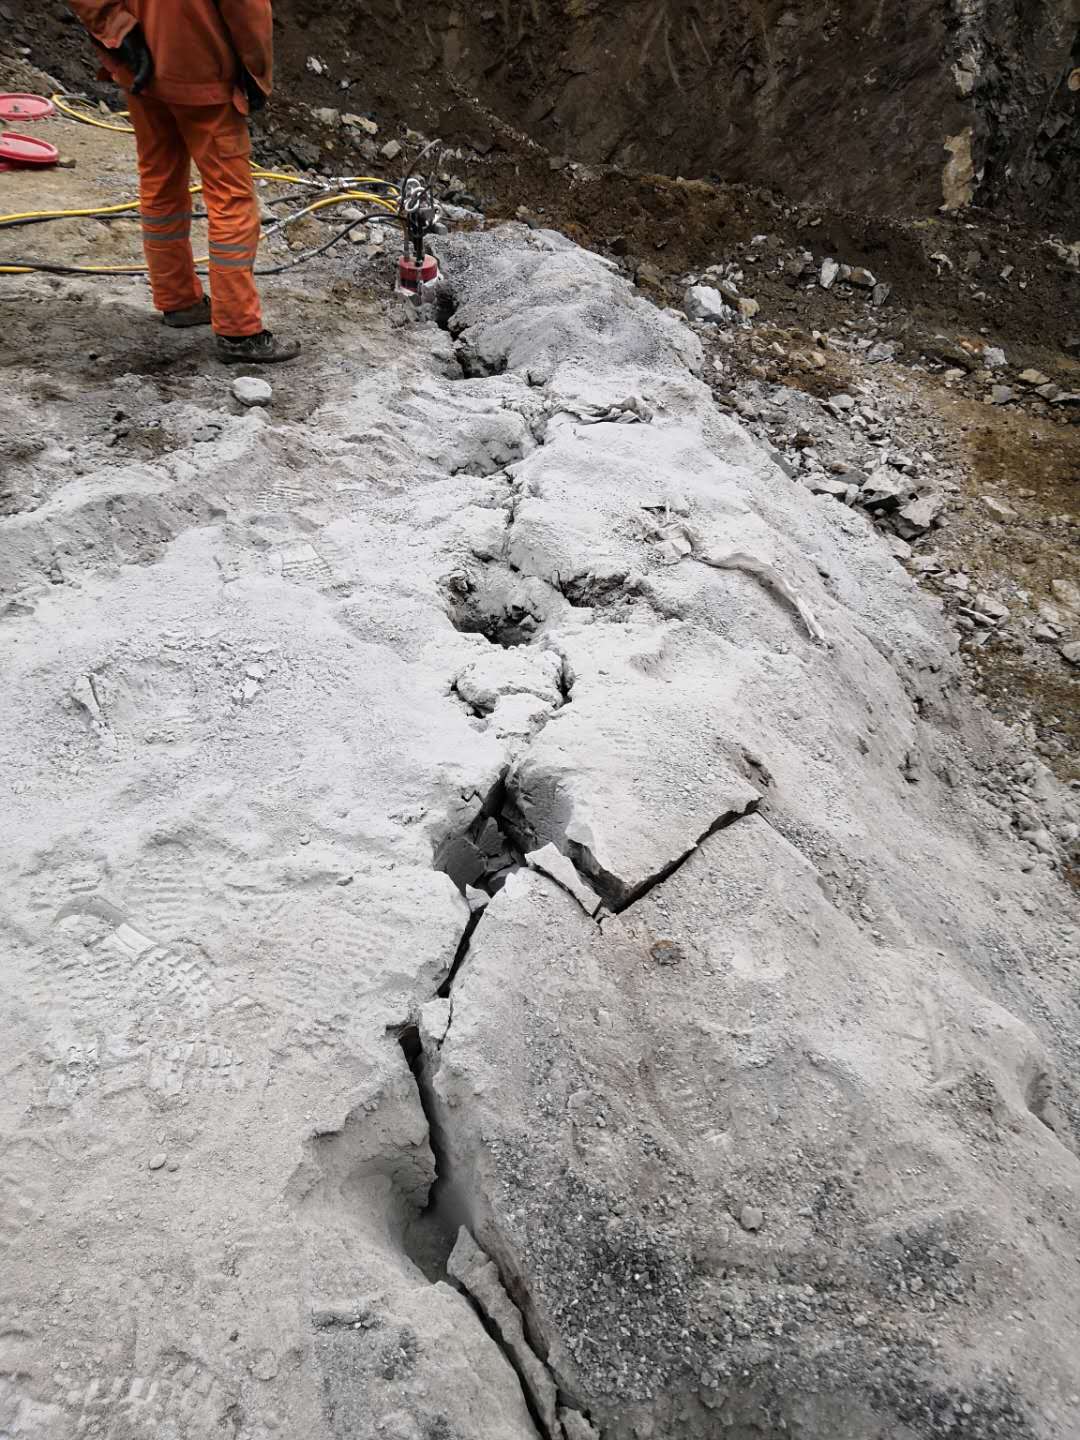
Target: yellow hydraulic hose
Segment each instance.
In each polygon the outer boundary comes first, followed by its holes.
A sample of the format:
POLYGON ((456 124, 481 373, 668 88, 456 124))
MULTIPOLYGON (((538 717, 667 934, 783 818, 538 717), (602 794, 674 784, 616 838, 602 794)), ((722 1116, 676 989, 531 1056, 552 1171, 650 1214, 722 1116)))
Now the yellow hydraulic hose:
MULTIPOLYGON (((395 183, 371 176, 343 177, 331 182, 312 181, 300 176, 271 170, 252 163, 253 179, 303 186, 323 191, 335 185, 335 193, 327 194, 298 210, 284 216, 269 227, 273 233, 305 216, 326 207, 361 201, 393 216, 398 216, 399 187, 395 183), (383 193, 374 193, 362 186, 378 187, 383 193)), ((70 218, 101 218, 138 212, 140 201, 134 200, 107 206, 22 212, 0 215, 0 231, 5 225, 31 221, 46 221, 70 218)), ((108 123, 73 107, 69 102, 83 97, 58 94, 51 97, 58 110, 76 121, 119 133, 134 134, 133 127, 108 123)), ((148 267, 140 264, 64 266, 66 272, 81 274, 144 274, 148 267)), ((0 265, 0 274, 32 274, 35 267, 27 265, 0 265)), ((128 111, 109 112, 113 119, 126 119, 128 111)), ((193 262, 202 267, 209 263, 209 256, 200 256, 193 262)), ((198 194, 204 189, 200 183, 190 186, 190 194, 198 194)))
MULTIPOLYGON (((134 128, 129 125, 112 124, 72 107, 68 102, 82 98, 74 95, 54 94, 50 98, 57 109, 70 118, 95 127, 126 134, 134 134, 134 128)), ((126 119, 128 115, 127 110, 117 112, 109 112, 113 118, 126 119)))

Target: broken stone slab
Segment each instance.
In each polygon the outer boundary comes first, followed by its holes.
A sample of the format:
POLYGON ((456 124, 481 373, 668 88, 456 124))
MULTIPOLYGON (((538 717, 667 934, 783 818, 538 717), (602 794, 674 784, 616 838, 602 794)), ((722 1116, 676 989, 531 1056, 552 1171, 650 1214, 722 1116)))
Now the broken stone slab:
POLYGON ((973 609, 980 614, 988 617, 996 623, 1000 623, 1008 618, 1010 614, 1008 607, 998 599, 985 593, 978 593, 975 597, 973 603, 973 609))
POLYGON ((963 571, 945 576, 941 583, 948 588, 962 593, 967 591, 970 587, 970 577, 963 571))
POLYGON ((440 1046, 450 1026, 452 1011, 452 1003, 450 999, 437 998, 429 1001, 419 1008, 419 1029, 421 1042, 425 1051, 429 1053, 440 1046))
POLYGON ((907 503, 899 509, 895 522, 897 533, 907 539, 923 534, 932 529, 945 511, 945 497, 937 492, 930 492, 907 503))
POLYGON ((379 126, 375 121, 367 117, 350 113, 346 113, 342 115, 342 122, 347 126, 359 129, 369 136, 373 137, 379 133, 379 126))
POLYGON ((1019 518, 1019 512, 1009 505, 993 496, 983 495, 980 500, 985 509, 996 519, 1002 522, 1012 521, 1019 518))
POLYGON ((943 335, 936 335, 924 346, 926 354, 947 364, 960 367, 966 372, 971 373, 979 369, 980 362, 978 357, 958 342, 943 335))
MULTIPOLYGON (((578 1399, 602 1434, 631 1434, 613 1374, 648 1374, 634 1417, 642 1433, 676 1435, 666 1418, 693 1399, 716 1345, 707 1324, 718 1268, 740 1274, 723 1299, 735 1323, 724 1357, 733 1368, 766 1353, 775 1432, 834 1437, 836 1389, 822 1408, 808 1412, 805 1350, 794 1363, 788 1338, 770 1328, 791 1287, 776 1271, 776 1250, 797 1255, 805 1274, 826 1270, 840 1248, 845 1258, 845 1299, 862 1324, 842 1318, 846 1359, 855 1345, 872 1368, 896 1315, 877 1278, 879 1256, 942 1205, 934 1182, 948 1178, 947 1265, 904 1257, 915 1292, 995 1269, 986 1242, 1016 1244, 1013 1213, 986 1214, 985 1153, 951 1141, 967 1133, 975 1107, 930 1106, 899 1079, 910 1072, 896 1013, 919 1014, 921 986, 933 978, 928 1023, 961 1047, 946 1062, 957 1071, 986 1073, 1021 1134, 1000 1127, 991 1143, 1017 1159, 1036 1143, 1041 1163, 1013 1181, 1028 1193, 1047 1193, 1046 1163, 1072 1193, 1074 1160, 1051 1134, 1027 1121, 1023 1066, 1042 1052, 1034 1030, 982 993, 972 970, 910 951, 912 932, 929 933, 914 893, 905 901, 903 937, 874 945, 874 982, 893 1003, 880 1012, 857 1002, 853 990, 868 940, 862 917, 837 898, 837 887, 762 820, 754 817, 715 836, 640 907, 595 929, 568 898, 522 871, 495 902, 498 921, 480 928, 455 1001, 455 1019, 433 1083, 451 1152, 483 1199, 475 1233, 530 1299, 529 1322, 558 1386, 578 1399), (821 1191, 819 1167, 856 1106, 865 1143, 888 1164, 900 1161, 916 1134, 935 1171, 885 1220, 848 1205, 831 1205, 828 1235, 803 1217, 821 1191), (694 1055, 668 1056, 668 1084, 679 1083, 678 1105, 657 1094, 656 1058, 690 1013, 695 1017, 694 1055), (664 1176, 672 1202, 660 1214, 646 1180, 657 1171, 641 1137, 663 1124, 664 1176), (694 965, 655 965, 649 957, 659 933, 696 958, 694 965), (701 1126, 742 1123, 737 1156, 723 1141, 702 1144, 701 1126), (745 1051, 732 1056, 728 1028, 753 1005, 745 1051), (647 1284, 619 1280, 647 1254, 647 1284), (689 1260, 707 1244, 715 1247, 708 1273, 689 1260), (718 1100, 713 1077, 723 1064, 730 1084, 718 1100), (775 1028, 793 1029, 797 1044, 779 1045, 775 1028), (808 936, 813 936, 814 966, 804 964, 808 936), (665 1178, 689 1166, 683 1185, 665 1178)), ((954 1286, 966 1304, 939 1307, 935 1333, 949 1354, 978 1319, 981 1363, 997 1378, 1014 1369, 1013 1336, 994 1335, 1016 1300, 983 1280, 954 1286)), ((854 1435, 871 1435, 886 1422, 860 1394, 862 1359, 856 1372, 843 1369, 841 1403, 854 1435)), ((1073 1351, 1071 1330, 1049 1346, 1041 1334, 1025 1352, 1055 1376, 1071 1375, 1073 1351)), ((951 858, 944 836, 916 866, 971 864, 979 843, 972 835, 951 858)), ((930 1356, 904 1375, 900 1407, 923 1389, 940 1363, 930 1356)), ((1029 1237, 1017 1261, 1026 1277, 1048 1275, 1038 1237, 1029 1237)), ((905 874, 899 835, 890 844, 889 876, 905 874)), ((1022 1403, 1039 1405, 1040 1376, 1025 1384, 1022 1403)), ((816 1313, 806 1332, 836 1331, 816 1313)), ((835 1380, 829 1356, 809 1360, 835 1380)))
POLYGON ((910 479, 887 466, 880 466, 871 473, 861 490, 860 500, 868 509, 884 511, 895 510, 910 493, 913 487, 910 479))
POLYGON ((489 717, 489 724, 496 736, 507 743, 511 755, 516 755, 522 747, 542 726, 556 710, 557 704, 527 693, 501 695, 489 717))
POLYGON ((554 707, 562 703, 560 685, 563 669, 562 658, 552 650, 516 646, 511 648, 491 647, 478 659, 470 662, 455 678, 454 687, 463 700, 483 713, 491 713, 503 698, 514 695, 531 695, 554 707))
POLYGON ((689 319, 700 322, 711 323, 721 323, 730 319, 730 312, 719 290, 713 287, 698 284, 690 286, 684 294, 683 308, 689 319))
POLYGON ((467 1228, 462 1225, 447 1264, 447 1272, 476 1304, 496 1333, 499 1345, 517 1372, 548 1437, 558 1435, 556 1386, 546 1367, 530 1346, 526 1338, 521 1313, 506 1293, 497 1266, 479 1246, 467 1228))
POLYGON ((1068 579, 1059 577, 1051 580, 1050 588, 1055 600, 1068 611, 1074 613, 1080 613, 1080 586, 1068 579))
POLYGON ((856 409, 856 401, 850 394, 842 393, 833 396, 825 402, 827 408, 838 418, 842 418, 856 409))
POLYGON ((826 291, 833 287, 840 273, 840 264, 833 259, 827 258, 822 263, 819 274, 819 286, 826 291))
POLYGON ((1050 384, 1050 377, 1035 369, 1025 369, 1018 377, 1019 382, 1031 388, 1038 388, 1050 384))
POLYGON ((806 477, 804 482, 810 491, 817 495, 827 495, 842 501, 846 501, 852 488, 848 483, 828 476, 820 472, 816 472, 806 477))
POLYGON ((554 844, 550 843, 540 849, 526 854, 525 858, 527 866, 546 875, 566 890, 575 898, 590 917, 595 917, 603 905, 601 899, 582 878, 571 860, 560 852, 554 844))
POLYGON ((559 1418, 566 1440, 600 1440, 600 1433, 579 1411, 564 1408, 559 1410, 559 1418))

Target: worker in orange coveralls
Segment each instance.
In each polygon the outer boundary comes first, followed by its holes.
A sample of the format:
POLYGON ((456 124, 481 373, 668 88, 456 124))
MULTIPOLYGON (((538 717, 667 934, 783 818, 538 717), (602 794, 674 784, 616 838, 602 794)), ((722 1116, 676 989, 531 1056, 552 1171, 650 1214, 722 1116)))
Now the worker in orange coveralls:
POLYGON ((260 232, 260 211, 254 191, 246 115, 263 107, 272 87, 273 42, 271 0, 67 0, 97 44, 109 75, 127 92, 128 106, 137 141, 143 238, 155 306, 164 313, 165 324, 177 328, 213 323, 219 357, 228 363, 277 362, 295 358, 300 344, 278 338, 264 328, 253 269, 260 232), (193 199, 189 191, 192 159, 199 169, 209 224, 210 301, 205 296, 194 267, 190 238, 193 199))

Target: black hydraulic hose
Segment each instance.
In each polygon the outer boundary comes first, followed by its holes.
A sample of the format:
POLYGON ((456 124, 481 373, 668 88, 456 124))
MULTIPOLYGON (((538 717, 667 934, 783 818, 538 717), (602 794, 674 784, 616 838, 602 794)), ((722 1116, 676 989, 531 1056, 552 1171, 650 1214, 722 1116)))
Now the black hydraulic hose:
MULTIPOLYGON (((280 265, 259 267, 254 270, 255 276, 272 276, 284 273, 305 263, 325 253, 358 226, 378 220, 388 223, 397 223, 386 211, 378 211, 358 218, 340 229, 328 240, 317 248, 307 251, 280 265)), ((90 267, 69 266, 14 257, 5 257, 0 266, 27 271, 65 276, 108 275, 145 275, 145 266, 121 267, 111 267, 107 270, 96 270, 90 267)), ((198 267, 200 273, 206 274, 207 266, 198 267)))

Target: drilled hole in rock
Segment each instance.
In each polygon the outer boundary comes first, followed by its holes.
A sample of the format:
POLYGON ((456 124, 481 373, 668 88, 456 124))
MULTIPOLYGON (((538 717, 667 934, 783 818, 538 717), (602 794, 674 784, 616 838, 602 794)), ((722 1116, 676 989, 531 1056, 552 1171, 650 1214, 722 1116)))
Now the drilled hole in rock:
POLYGON ((455 356, 464 378, 470 379, 495 377, 504 374, 508 367, 508 359, 507 355, 497 356, 483 356, 471 346, 467 339, 460 339, 455 347, 455 356))
POLYGON ((1069 1129, 1068 1121, 1054 1099, 1054 1084, 1052 1078, 1045 1070, 1037 1069, 1028 1081, 1025 1090, 1025 1100, 1030 1113, 1043 1125, 1052 1132, 1068 1147, 1072 1149, 1072 1143, 1068 1133, 1069 1129))
POLYGON ((397 1032, 397 1038, 416 1084, 419 1101, 428 1125, 429 1143, 435 1163, 435 1176, 425 1207, 405 1228, 402 1235, 402 1247, 408 1257, 432 1284, 447 1280, 447 1263, 460 1226, 471 1222, 460 1188, 451 1176, 443 1130, 438 1117, 438 1107, 433 1087, 430 1061, 423 1048, 418 1027, 410 1024, 397 1032))
POLYGON ((435 321, 438 327, 444 331, 450 332, 452 319, 458 308, 458 302, 451 288, 445 282, 437 292, 433 308, 435 321))
POLYGON ((507 574, 493 578, 485 577, 476 580, 468 576, 454 576, 444 586, 449 617, 455 628, 464 633, 482 634, 490 643, 506 648, 528 645, 534 640, 542 619, 529 599, 507 574))
POLYGON ((556 575, 553 585, 572 607, 597 609, 630 603, 634 597, 626 590, 626 575, 601 576, 581 575, 565 579, 556 575))

